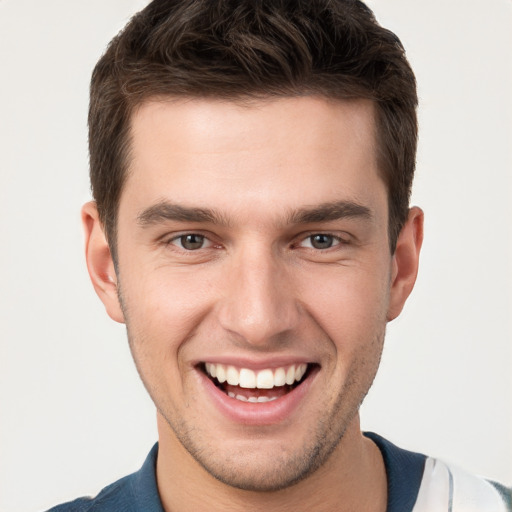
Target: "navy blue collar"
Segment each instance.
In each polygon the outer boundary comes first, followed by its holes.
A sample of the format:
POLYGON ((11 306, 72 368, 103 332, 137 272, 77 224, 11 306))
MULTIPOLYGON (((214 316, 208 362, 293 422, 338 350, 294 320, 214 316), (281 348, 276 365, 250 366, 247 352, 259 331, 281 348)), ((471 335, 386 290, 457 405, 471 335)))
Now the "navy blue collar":
POLYGON ((151 450, 146 459, 143 465, 139 471, 133 474, 133 479, 130 485, 135 504, 134 510, 148 512, 164 512, 158 492, 156 474, 156 465, 158 450, 158 443, 156 443, 151 450))
MULTIPOLYGON (((421 454, 410 452, 399 448, 375 433, 368 432, 363 434, 377 444, 382 454, 387 474, 388 495, 387 512, 411 512, 416 501, 423 474, 426 457, 421 454)), ((129 510, 149 512, 164 512, 158 493, 156 477, 156 463, 158 451, 158 442, 153 447, 140 470, 122 480, 124 489, 124 497, 128 498, 126 505, 130 505, 125 510, 129 510)), ((113 497, 111 493, 104 493, 108 489, 113 491, 114 484, 103 491, 98 497, 101 501, 102 495, 109 494, 113 497)), ((122 507, 113 509, 120 511, 122 507)))
POLYGON ((387 512, 411 512, 416 501, 423 476, 426 457, 425 455, 404 450, 396 446, 380 436, 371 432, 365 432, 364 435, 373 441, 381 451, 386 469, 388 493, 387 512))

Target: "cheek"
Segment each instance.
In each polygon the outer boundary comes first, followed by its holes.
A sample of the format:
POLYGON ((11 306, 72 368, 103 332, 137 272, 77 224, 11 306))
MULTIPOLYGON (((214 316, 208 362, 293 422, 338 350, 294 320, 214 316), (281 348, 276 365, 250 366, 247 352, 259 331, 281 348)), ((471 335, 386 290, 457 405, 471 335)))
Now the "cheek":
POLYGON ((140 272, 132 272, 133 279, 120 277, 122 285, 123 300, 130 348, 138 371, 149 393, 160 409, 164 409, 178 390, 184 390, 184 381, 190 370, 184 363, 183 349, 196 330, 207 307, 204 293, 191 283, 168 276, 163 272, 146 273, 140 272))
POLYGON ((387 274, 381 271, 377 276, 375 272, 352 268, 340 268, 333 271, 314 274, 309 272, 303 279, 301 285, 303 303, 310 314, 332 340, 346 344, 348 349, 351 342, 359 344, 373 341, 377 333, 381 332, 386 320, 389 298, 389 288, 387 274))
POLYGON ((189 337, 207 311, 209 302, 208 295, 198 279, 189 273, 188 275, 166 272, 164 268, 158 271, 126 273, 126 279, 121 275, 123 305, 128 326, 134 343, 141 343, 143 339, 146 345, 150 345, 155 357, 165 357, 179 349, 180 345, 189 337))

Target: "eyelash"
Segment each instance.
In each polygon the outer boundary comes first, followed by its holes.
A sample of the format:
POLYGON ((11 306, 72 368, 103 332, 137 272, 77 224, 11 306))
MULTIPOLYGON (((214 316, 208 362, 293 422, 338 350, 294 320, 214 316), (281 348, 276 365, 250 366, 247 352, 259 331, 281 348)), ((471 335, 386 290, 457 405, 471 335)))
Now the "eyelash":
POLYGON ((190 232, 188 233, 184 233, 177 235, 166 241, 166 245, 175 245, 180 249, 185 252, 194 252, 198 251, 202 249, 213 247, 215 245, 207 236, 200 233, 190 232), (203 243, 208 241, 209 245, 206 247, 202 246, 195 249, 188 249, 183 246, 183 239, 188 237, 196 237, 201 238, 203 243), (174 242, 180 242, 181 246, 176 243, 174 242))
MULTIPOLYGON (((339 236, 323 232, 314 232, 301 237, 297 243, 292 244, 292 248, 298 247, 302 247, 309 250, 324 252, 338 247, 342 245, 346 245, 350 242, 339 236), (314 247, 313 237, 324 237, 330 240, 331 245, 323 248, 314 247), (309 240, 309 246, 302 245, 309 240)), ((204 249, 208 249, 212 247, 221 247, 217 245, 205 235, 197 232, 188 232, 179 234, 164 242, 167 245, 173 245, 185 253, 192 253, 204 249), (201 239, 201 246, 194 249, 190 248, 188 249, 183 245, 184 241, 188 237, 196 237, 201 239), (204 245, 205 241, 207 244, 206 248, 204 245)))
POLYGON ((339 236, 334 235, 330 233, 316 232, 317 233, 312 233, 301 239, 298 245, 300 246, 308 241, 310 245, 304 248, 322 252, 327 251, 330 249, 334 249, 342 245, 348 244, 348 241, 344 240, 339 236), (321 248, 319 247, 314 247, 313 239, 316 237, 324 237, 330 239, 331 245, 328 247, 321 248))

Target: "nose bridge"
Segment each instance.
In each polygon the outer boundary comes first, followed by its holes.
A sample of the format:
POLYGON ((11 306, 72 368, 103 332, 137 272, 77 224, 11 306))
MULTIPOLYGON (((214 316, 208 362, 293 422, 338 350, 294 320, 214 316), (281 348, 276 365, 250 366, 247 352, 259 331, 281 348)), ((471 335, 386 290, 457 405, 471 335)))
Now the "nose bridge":
POLYGON ((263 346, 274 343, 285 334, 296 327, 299 317, 299 313, 290 272, 282 258, 275 254, 270 247, 266 247, 261 244, 253 244, 234 255, 231 263, 228 277, 229 283, 227 287, 220 313, 220 321, 224 329, 236 334, 249 344, 263 346))

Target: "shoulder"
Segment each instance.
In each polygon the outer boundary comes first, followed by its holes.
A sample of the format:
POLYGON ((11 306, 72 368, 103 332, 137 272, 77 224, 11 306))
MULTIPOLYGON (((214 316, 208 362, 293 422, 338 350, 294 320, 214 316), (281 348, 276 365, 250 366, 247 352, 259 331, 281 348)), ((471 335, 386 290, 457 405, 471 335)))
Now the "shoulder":
POLYGON ((158 450, 158 442, 150 452, 140 470, 117 481, 107 486, 96 497, 84 497, 54 507, 46 512, 137 512, 141 511, 148 512, 163 512, 156 481, 156 462, 158 450))
POLYGON ((512 512, 512 490, 502 485, 471 474, 455 466, 434 458, 402 449, 377 434, 365 432, 365 435, 374 441, 381 451, 386 469, 388 482, 388 497, 387 512, 512 512))
POLYGON ((132 509, 130 505, 133 501, 131 481, 135 478, 135 474, 124 477, 106 487, 95 497, 82 497, 70 502, 62 504, 52 508, 47 512, 90 512, 113 511, 121 510, 126 511, 132 509))
POLYGON ((446 463, 438 459, 427 457, 424 472, 415 506, 412 512, 429 512, 433 510, 459 512, 512 512, 512 490, 502 485, 471 474, 455 466, 446 463))

